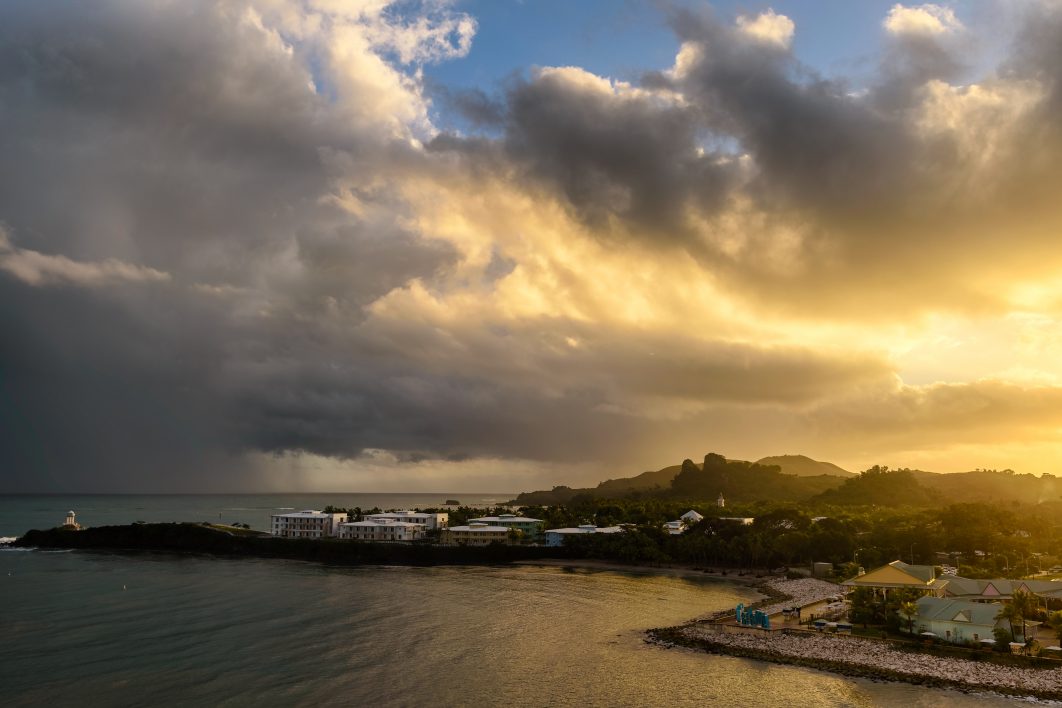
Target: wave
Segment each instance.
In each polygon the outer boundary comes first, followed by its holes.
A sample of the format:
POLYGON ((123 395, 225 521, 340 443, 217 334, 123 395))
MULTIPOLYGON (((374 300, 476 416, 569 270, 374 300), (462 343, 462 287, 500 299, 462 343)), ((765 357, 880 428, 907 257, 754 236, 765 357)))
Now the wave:
POLYGON ((0 545, 12 543, 17 540, 17 537, 0 536, 0 545))

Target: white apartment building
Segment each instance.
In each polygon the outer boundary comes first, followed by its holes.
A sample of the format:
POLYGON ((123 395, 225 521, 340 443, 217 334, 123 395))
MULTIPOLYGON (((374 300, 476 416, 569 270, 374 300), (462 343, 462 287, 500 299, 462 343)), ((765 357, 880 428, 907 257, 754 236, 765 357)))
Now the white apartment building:
POLYGON ((448 525, 448 514, 443 512, 419 512, 406 510, 367 515, 364 520, 371 521, 390 521, 403 522, 423 525, 426 530, 446 529, 448 525))
POLYGON ((451 527, 443 531, 441 541, 444 545, 486 546, 495 543, 509 543, 509 528, 478 522, 473 522, 467 525, 451 527))
POLYGON ((389 519, 377 519, 343 523, 339 524, 338 537, 342 539, 379 542, 389 542, 412 541, 422 538, 426 529, 425 524, 396 521, 389 519))
POLYGON ((479 523, 517 529, 523 532, 525 537, 529 539, 536 539, 540 535, 545 522, 543 520, 520 516, 513 514, 503 514, 499 516, 493 516, 474 518, 469 520, 470 523, 479 523))
POLYGON ((556 547, 562 546, 567 537, 579 535, 597 533, 603 533, 608 534, 621 532, 625 529, 619 526, 605 527, 597 527, 591 523, 574 527, 545 530, 545 541, 547 546, 556 547))
POLYGON ((275 536, 290 538, 322 538, 333 537, 337 535, 339 525, 347 520, 347 513, 327 513, 315 510, 304 510, 285 514, 271 515, 271 533, 275 536))

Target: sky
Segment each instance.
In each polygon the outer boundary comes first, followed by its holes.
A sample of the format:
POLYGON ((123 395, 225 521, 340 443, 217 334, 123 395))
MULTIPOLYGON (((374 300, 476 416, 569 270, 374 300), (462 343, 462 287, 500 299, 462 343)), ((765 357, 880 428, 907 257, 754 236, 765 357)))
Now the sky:
POLYGON ((0 492, 515 491, 629 476, 714 452, 738 459, 801 453, 858 471, 876 464, 950 472, 999 467, 1040 474, 1062 471, 1062 121, 1062 1, 986 0, 933 4, 798 0, 767 2, 484 0, 155 0, 79 2, 11 0, 0 4, 0 467, 0 492))

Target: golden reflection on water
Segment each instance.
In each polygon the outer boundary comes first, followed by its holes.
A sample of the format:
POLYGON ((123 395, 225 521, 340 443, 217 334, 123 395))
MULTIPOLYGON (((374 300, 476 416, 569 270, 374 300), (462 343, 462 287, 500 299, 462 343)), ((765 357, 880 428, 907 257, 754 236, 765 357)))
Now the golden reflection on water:
POLYGON ((82 705, 402 705, 655 706, 766 706, 993 705, 1004 701, 905 685, 857 681, 815 671, 646 645, 643 629, 675 623, 752 597, 746 588, 719 582, 597 571, 566 572, 560 568, 334 568, 298 562, 112 555, 0 554, 0 578, 5 581, 5 642, 0 645, 0 704, 35 705, 65 700, 76 691, 82 705))

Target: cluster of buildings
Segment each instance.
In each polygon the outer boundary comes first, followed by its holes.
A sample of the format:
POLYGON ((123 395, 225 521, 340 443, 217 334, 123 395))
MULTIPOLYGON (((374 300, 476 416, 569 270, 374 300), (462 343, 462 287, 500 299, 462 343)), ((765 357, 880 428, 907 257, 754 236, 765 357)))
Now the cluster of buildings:
MULTIPOLYGON (((555 547, 562 546, 567 538, 593 533, 614 534, 625 530, 620 526, 598 527, 592 523, 575 527, 547 529, 543 520, 512 514, 474 518, 464 525, 450 526, 448 514, 439 512, 398 511, 366 515, 361 521, 350 521, 346 513, 336 513, 313 510, 305 510, 272 515, 270 533, 277 537, 318 539, 329 538, 378 542, 410 542, 429 538, 442 545, 486 546, 496 542, 504 544, 524 542, 555 547)), ((681 533, 704 517, 692 510, 665 526, 671 533, 681 533)))
MULTIPOLYGON (((994 629, 1007 626, 1005 621, 997 618, 1003 603, 1008 602, 1019 591, 1031 595, 1040 602, 1062 601, 1062 583, 1049 581, 1000 579, 972 579, 950 574, 938 574, 935 566, 908 564, 898 560, 841 583, 846 589, 869 588, 881 593, 883 598, 889 590, 903 589, 920 591, 923 595, 916 601, 917 613, 912 619, 914 632, 954 643, 994 643, 994 629)), ((1034 627, 1039 623, 1026 622, 1027 626, 1034 627)))
POLYGON ((449 515, 444 512, 397 511, 367 515, 360 521, 349 520, 346 513, 335 513, 312 510, 271 515, 271 534, 278 537, 319 539, 326 538, 381 542, 411 542, 431 537, 445 545, 467 545, 480 546, 524 540, 535 542, 541 538, 544 521, 511 514, 470 519, 467 525, 449 526, 449 515))
MULTIPOLYGON (((543 520, 512 514, 474 518, 464 525, 450 526, 448 514, 443 512, 396 511, 366 515, 361 521, 350 520, 346 513, 336 513, 313 510, 305 510, 272 515, 270 533, 278 537, 318 539, 329 538, 378 542, 410 542, 429 538, 443 545, 485 546, 494 543, 510 543, 525 542, 557 547, 562 546, 568 537, 593 533, 613 534, 625 530, 620 526, 598 527, 592 523, 575 527, 547 529, 543 520)), ((673 535, 681 534, 705 518, 695 510, 689 510, 678 519, 664 523, 664 530, 673 535)), ((724 519, 747 525, 752 523, 753 518, 725 517, 724 519)))
POLYGON ((442 512, 399 511, 367 515, 362 521, 350 521, 346 513, 325 512, 314 510, 305 510, 283 514, 271 515, 271 534, 278 537, 315 539, 330 538, 369 541, 412 541, 424 538, 427 532, 447 529, 449 514, 442 512))

